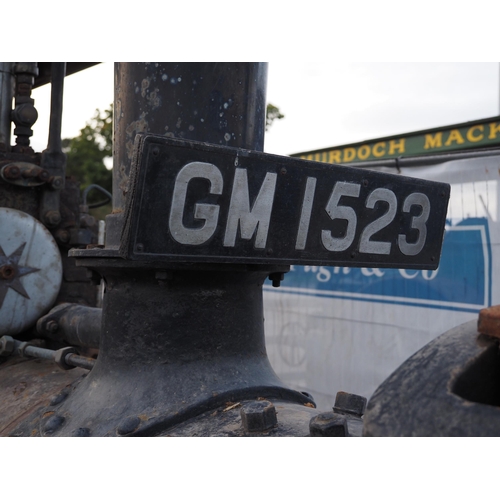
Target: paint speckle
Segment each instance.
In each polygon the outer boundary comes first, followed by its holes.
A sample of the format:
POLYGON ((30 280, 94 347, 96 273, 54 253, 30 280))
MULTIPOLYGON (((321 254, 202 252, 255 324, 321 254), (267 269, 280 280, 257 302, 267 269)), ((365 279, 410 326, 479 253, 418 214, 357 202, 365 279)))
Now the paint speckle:
POLYGON ((162 78, 163 81, 166 81, 168 79, 168 75, 167 74, 163 74, 161 78, 162 78))

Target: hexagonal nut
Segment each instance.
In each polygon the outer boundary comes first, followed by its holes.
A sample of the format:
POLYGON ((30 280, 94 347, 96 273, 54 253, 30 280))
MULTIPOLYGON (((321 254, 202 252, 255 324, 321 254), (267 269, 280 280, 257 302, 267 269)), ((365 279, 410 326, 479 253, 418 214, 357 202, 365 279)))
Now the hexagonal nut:
POLYGON ((16 342, 12 337, 8 336, 4 336, 0 337, 0 356, 7 356, 13 353, 15 349, 16 345, 16 342))
POLYGON ((54 360, 57 365, 63 369, 68 370, 76 367, 67 363, 66 362, 66 356, 70 354, 76 354, 79 352, 73 347, 65 347, 56 351, 54 356, 54 360))
POLYGON ((334 404, 333 411, 336 413, 345 413, 355 415, 361 417, 364 413, 366 408, 367 400, 366 398, 355 394, 339 391, 336 395, 335 406, 334 404))
POLYGON ((327 412, 318 415, 312 418, 309 424, 310 436, 315 437, 346 437, 348 434, 347 423, 347 419, 341 415, 337 415, 332 412, 327 412))
POLYGON ((43 218, 45 223, 49 226, 52 227, 58 225, 61 221, 61 216, 60 212, 55 210, 52 210, 45 213, 43 218))
POLYGON ((248 403, 242 406, 240 413, 243 427, 246 432, 260 432, 265 431, 277 426, 277 419, 276 410, 273 404, 268 401, 253 401, 255 402, 248 403))

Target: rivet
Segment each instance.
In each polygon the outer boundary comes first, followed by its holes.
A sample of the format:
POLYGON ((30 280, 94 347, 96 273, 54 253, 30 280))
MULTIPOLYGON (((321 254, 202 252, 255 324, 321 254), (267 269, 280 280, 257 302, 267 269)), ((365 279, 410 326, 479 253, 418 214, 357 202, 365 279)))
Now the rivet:
POLYGON ((45 422, 44 426, 44 430, 46 434, 51 434, 57 430, 61 427, 65 420, 66 419, 62 416, 54 414, 45 422))
POLYGON ((89 437, 90 435, 90 430, 87 428, 80 428, 82 427, 75 429, 71 433, 73 437, 89 437))
POLYGON ((66 400, 69 394, 69 392, 68 390, 64 390, 52 398, 49 404, 50 406, 54 406, 59 404, 66 400))
POLYGON ((138 416, 131 416, 133 417, 128 417, 121 421, 117 428, 117 434, 123 436, 132 433, 140 425, 141 421, 138 416))

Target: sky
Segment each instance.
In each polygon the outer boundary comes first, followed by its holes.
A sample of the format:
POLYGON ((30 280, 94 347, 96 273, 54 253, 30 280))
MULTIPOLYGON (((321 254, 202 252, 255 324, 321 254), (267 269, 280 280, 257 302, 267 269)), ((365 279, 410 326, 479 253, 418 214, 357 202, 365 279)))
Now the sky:
MULTIPOLYGON (((278 107, 286 117, 275 121, 266 136, 264 149, 267 153, 286 155, 341 145, 381 137, 496 116, 500 114, 499 62, 451 63, 354 63, 325 60, 315 62, 269 62, 268 69, 267 101, 278 107)), ((97 109, 106 109, 113 100, 113 63, 103 63, 65 78, 62 138, 76 136, 97 109)), ((32 145, 37 152, 46 148, 50 105, 50 84, 33 91, 33 97, 40 116, 33 129, 32 145)))

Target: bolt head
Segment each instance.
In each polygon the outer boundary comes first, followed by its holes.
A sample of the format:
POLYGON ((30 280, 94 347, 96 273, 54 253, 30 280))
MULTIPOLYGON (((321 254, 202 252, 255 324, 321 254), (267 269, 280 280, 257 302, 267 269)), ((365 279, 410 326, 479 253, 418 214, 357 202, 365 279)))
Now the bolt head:
POLYGON ((332 410, 336 413, 346 413, 354 415, 361 417, 364 413, 366 408, 367 399, 363 397, 358 395, 345 392, 339 391, 336 396, 335 404, 332 410))
POLYGON ((61 216, 60 212, 55 210, 51 210, 51 211, 46 212, 44 218, 48 226, 54 226, 58 225, 61 221, 61 216))
POLYGON ((65 370, 67 370, 75 368, 74 366, 68 364, 65 359, 67 355, 77 353, 77 350, 73 347, 65 347, 56 351, 54 355, 54 360, 56 364, 60 367, 65 370))
POLYGON ((9 355, 13 352, 14 352, 16 344, 15 341, 12 337, 8 336, 3 336, 1 337, 0 338, 0 356, 3 355, 9 355))
POLYGON ((246 432, 262 432, 277 426, 277 421, 276 410, 273 404, 268 401, 256 401, 243 405, 240 412, 243 427, 246 432))
POLYGON ((58 190, 63 188, 64 183, 63 178, 59 176, 54 176, 50 184, 51 188, 55 190, 58 190))
POLYGON ((312 418, 309 425, 310 436, 315 437, 345 437, 348 435, 347 424, 347 419, 343 416, 334 414, 333 412, 327 412, 318 415, 312 418))
POLYGON ((3 176, 7 179, 13 180, 18 179, 21 175, 21 171, 18 166, 12 165, 8 166, 3 169, 3 176))

